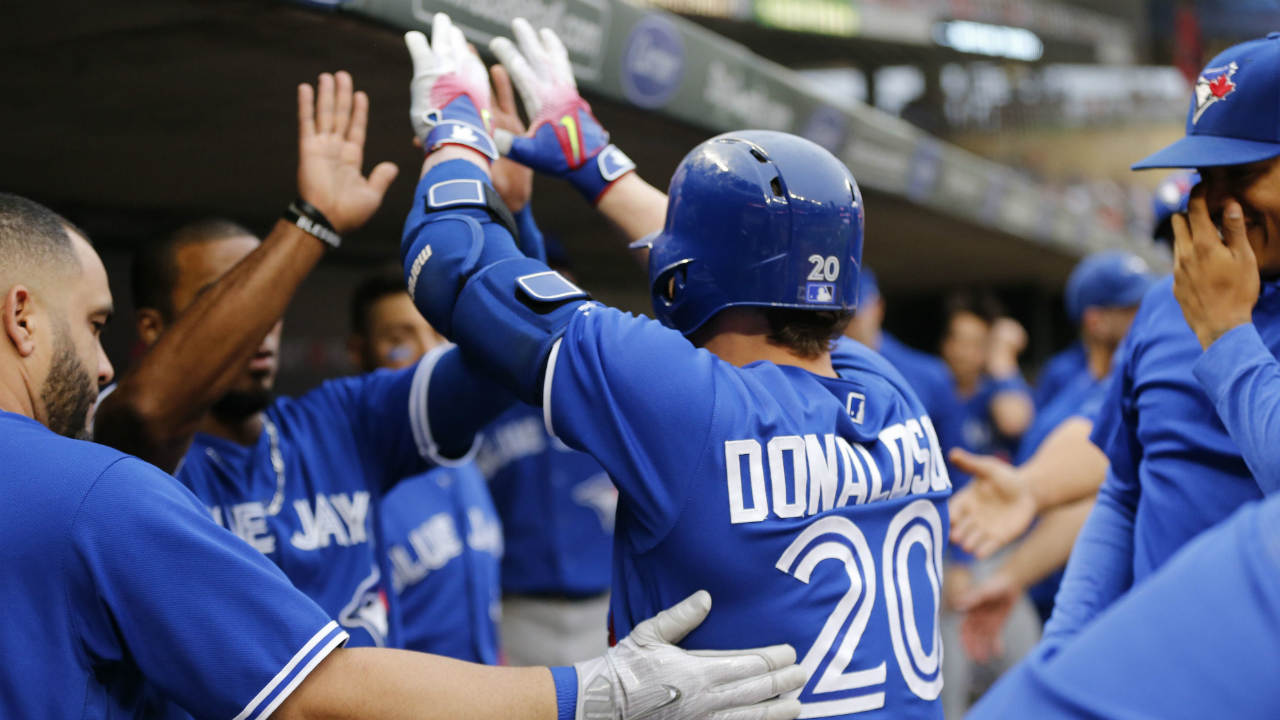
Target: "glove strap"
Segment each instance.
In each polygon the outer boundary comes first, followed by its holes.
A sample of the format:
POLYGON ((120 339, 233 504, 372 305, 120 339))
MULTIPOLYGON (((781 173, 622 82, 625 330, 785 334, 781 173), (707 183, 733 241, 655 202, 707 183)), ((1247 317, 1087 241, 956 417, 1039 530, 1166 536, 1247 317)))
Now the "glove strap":
POLYGON ((576 669, 571 666, 559 666, 550 668, 555 686, 557 706, 557 720, 575 720, 577 708, 578 694, 578 677, 576 669))
POLYGON ((568 173, 565 178, 594 206, 609 188, 618 180, 635 169, 635 164, 627 155, 613 144, 609 144, 579 168, 568 173))
POLYGON ((427 152, 432 152, 447 144, 459 145, 470 148, 484 155, 492 162, 499 158, 495 143, 486 130, 471 123, 460 120, 448 119, 440 119, 429 132, 424 143, 427 152))
POLYGON ((296 198, 286 209, 283 214, 283 219, 335 249, 341 246, 341 237, 323 214, 316 208, 301 198, 296 198))

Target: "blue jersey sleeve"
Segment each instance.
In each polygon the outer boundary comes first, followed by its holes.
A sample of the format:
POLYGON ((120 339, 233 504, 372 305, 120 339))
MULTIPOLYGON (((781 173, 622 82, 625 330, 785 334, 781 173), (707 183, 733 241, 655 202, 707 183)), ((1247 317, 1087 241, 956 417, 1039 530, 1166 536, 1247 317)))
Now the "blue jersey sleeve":
POLYGON ((214 523, 197 499, 170 477, 142 461, 126 457, 109 466, 88 491, 73 521, 70 566, 76 568, 73 595, 80 599, 77 620, 85 652, 99 664, 130 658, 152 686, 199 718, 266 718, 318 663, 346 640, 346 634, 313 602, 293 587, 279 569, 253 548, 214 523))
POLYGON ((1213 717, 1252 720, 1280 717, 1280 693, 1273 691, 1274 670, 1280 663, 1280 594, 1280 501, 1273 499, 1248 505, 1187 545, 1169 563, 1109 609, 1066 647, 1043 646, 996 685, 967 717, 971 720, 1024 717, 1052 720, 1056 718, 1158 718, 1172 720, 1213 717))
POLYGON ((699 475, 698 467, 711 453, 705 451, 717 414, 718 382, 728 379, 715 368, 723 362, 707 351, 697 349, 678 332, 653 321, 594 304, 580 307, 551 353, 544 385, 544 413, 549 431, 571 447, 592 454, 614 480, 640 524, 638 550, 658 542, 670 528, 687 493, 681 483, 699 475))
POLYGON ((1045 641, 1065 642, 1128 589, 1133 579, 1134 524, 1140 492, 1138 470, 1143 450, 1136 436, 1136 413, 1129 399, 1131 354, 1126 354, 1120 366, 1113 371, 1109 387, 1098 411, 1099 421, 1095 424, 1092 437, 1107 456, 1110 464, 1106 478, 1099 490, 1095 506, 1077 538, 1056 599, 1053 614, 1045 628, 1045 641))
POLYGON ((1280 365, 1264 343, 1253 324, 1246 324, 1231 330, 1211 345, 1193 366, 1193 372, 1213 403, 1231 438, 1238 445, 1242 455, 1261 490, 1268 495, 1280 488, 1280 365))

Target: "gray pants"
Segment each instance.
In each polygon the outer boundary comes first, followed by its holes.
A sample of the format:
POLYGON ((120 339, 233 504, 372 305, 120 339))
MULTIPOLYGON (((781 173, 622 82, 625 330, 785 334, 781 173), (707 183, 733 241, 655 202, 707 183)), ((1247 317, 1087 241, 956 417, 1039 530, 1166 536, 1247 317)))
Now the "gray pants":
POLYGON ((604 653, 608 645, 607 619, 609 603, 607 594, 583 599, 569 599, 514 595, 504 595, 500 632, 502 647, 507 663, 512 666, 567 665, 596 657, 604 653))
MULTIPOLYGON (((960 641, 960 627, 963 615, 944 609, 941 614, 941 635, 944 649, 942 702, 946 720, 960 720, 972 704, 986 692, 1000 676, 1024 657, 1039 641, 1041 630, 1040 620, 1031 602, 1024 594, 1014 606, 1006 623, 1002 637, 1005 651, 1001 657, 980 665, 968 657, 960 641)), ((1000 556, 975 562, 972 567, 975 580, 979 580, 995 568, 1000 556)))

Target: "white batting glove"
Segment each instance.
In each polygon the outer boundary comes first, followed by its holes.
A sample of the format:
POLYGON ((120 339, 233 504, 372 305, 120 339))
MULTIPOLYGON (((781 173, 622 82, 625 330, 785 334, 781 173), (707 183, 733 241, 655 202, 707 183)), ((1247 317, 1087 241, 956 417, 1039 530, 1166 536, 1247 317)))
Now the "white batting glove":
POLYGON ((701 590, 680 603, 637 625, 631 633, 602 657, 574 665, 578 676, 577 720, 677 720, 700 718, 716 720, 790 720, 797 717, 802 707, 796 699, 771 699, 802 687, 807 674, 795 664, 795 652, 788 644, 737 651, 685 651, 673 645, 703 622, 711 607, 711 596, 701 590))
POLYGON ((501 129, 494 133, 498 148, 504 155, 539 172, 566 179, 593 204, 617 180, 635 168, 634 163, 609 141, 609 136, 578 92, 567 50, 554 31, 545 28, 537 32, 524 18, 516 18, 511 24, 516 43, 506 38, 495 38, 489 46, 508 73, 521 98, 530 121, 528 133, 520 137, 501 129))
POLYGON ((468 45, 464 35, 444 13, 437 13, 432 20, 432 38, 429 44, 422 32, 408 31, 404 37, 413 65, 413 76, 410 87, 411 98, 410 117, 415 134, 422 142, 425 151, 430 152, 445 144, 458 144, 477 150, 493 160, 498 156, 490 134, 490 89, 484 64, 468 45))

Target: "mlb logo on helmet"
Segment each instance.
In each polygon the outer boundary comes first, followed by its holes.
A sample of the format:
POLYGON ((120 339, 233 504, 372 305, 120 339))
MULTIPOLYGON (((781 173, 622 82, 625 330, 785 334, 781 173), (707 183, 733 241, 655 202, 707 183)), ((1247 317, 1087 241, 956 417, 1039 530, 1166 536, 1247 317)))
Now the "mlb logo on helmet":
POLYGON ((832 283, 825 283, 809 282, 806 287, 806 301, 810 303, 827 304, 833 304, 836 302, 835 295, 835 285, 832 283))
POLYGON ((1202 72, 1194 87, 1187 115, 1185 137, 1133 165, 1133 169, 1160 168, 1200 168, 1248 164, 1280 156, 1280 33, 1273 32, 1265 37, 1231 47, 1213 59, 1202 72))

